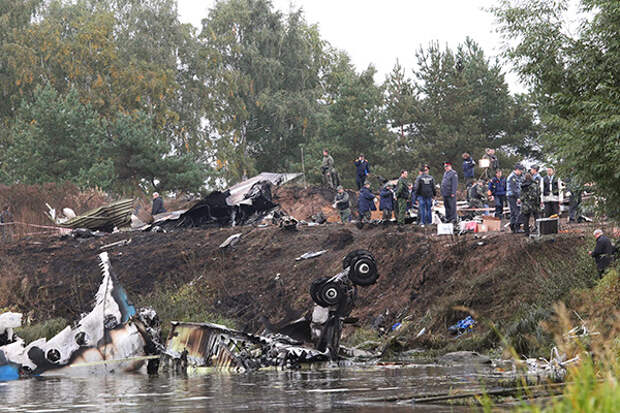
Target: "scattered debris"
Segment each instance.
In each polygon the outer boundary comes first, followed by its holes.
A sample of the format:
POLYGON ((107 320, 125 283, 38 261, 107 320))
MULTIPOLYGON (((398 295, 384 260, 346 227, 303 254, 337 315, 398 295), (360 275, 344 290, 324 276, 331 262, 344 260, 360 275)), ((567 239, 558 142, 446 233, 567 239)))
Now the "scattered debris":
POLYGON ((459 337, 469 331, 472 331, 474 326, 477 322, 470 316, 466 317, 466 318, 459 321, 454 325, 450 326, 447 330, 457 337, 459 337))
POLYGON ((426 331, 426 327, 425 327, 421 329, 416 336, 416 338, 418 338, 422 336, 426 331))
POLYGON ((126 239, 124 240, 123 240, 115 242, 101 246, 99 249, 102 250, 119 246, 125 246, 130 244, 132 240, 133 239, 126 239))
POLYGON ((74 239, 79 239, 99 238, 105 236, 105 233, 101 231, 95 231, 85 228, 77 228, 72 230, 67 234, 63 235, 62 237, 70 236, 74 239))
POLYGON ((326 253, 328 251, 326 250, 321 250, 319 251, 313 252, 309 252, 305 253, 300 256, 296 258, 296 261, 299 261, 314 258, 322 255, 326 253))
POLYGON ((229 236, 225 241, 220 244, 219 248, 224 249, 222 248, 232 247, 237 244, 240 240, 242 233, 236 233, 236 234, 229 236))
POLYGON ((586 337, 594 335, 600 335, 600 333, 595 331, 590 331, 585 322, 577 312, 574 312, 577 317, 578 317, 582 324, 579 326, 575 327, 565 334, 565 337, 573 339, 578 338, 586 337))
POLYGON ((555 382, 560 382, 565 379, 567 371, 566 367, 571 364, 575 363, 581 359, 577 356, 567 361, 565 354, 560 355, 558 349, 554 346, 551 351, 549 360, 542 358, 526 358, 525 361, 528 370, 527 374, 536 377, 539 382, 542 379, 550 379, 555 382))
POLYGON ((278 226, 283 229, 288 230, 296 230, 299 222, 293 217, 288 215, 282 211, 275 211, 272 218, 272 223, 278 226))
POLYGON ((13 330, 15 328, 21 327, 22 321, 22 313, 7 312, 7 313, 0 314, 0 346, 3 346, 15 342, 13 330))
POLYGON ((451 223, 443 224, 445 223, 438 223, 437 226, 437 235, 453 235, 454 231, 454 225, 451 223))

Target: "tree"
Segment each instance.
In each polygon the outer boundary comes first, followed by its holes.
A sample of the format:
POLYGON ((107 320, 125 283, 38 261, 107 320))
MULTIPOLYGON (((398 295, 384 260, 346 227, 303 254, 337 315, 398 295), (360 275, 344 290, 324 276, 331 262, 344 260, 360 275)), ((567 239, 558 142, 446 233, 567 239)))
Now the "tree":
POLYGON ((508 43, 504 55, 513 62, 522 78, 531 88, 543 129, 542 140, 550 161, 557 163, 561 172, 572 175, 581 181, 595 183, 597 192, 606 200, 607 213, 617 219, 620 215, 620 117, 620 30, 620 6, 616 0, 581 0, 582 15, 579 26, 574 35, 570 35, 565 16, 568 5, 567 1, 529 0, 517 3, 503 0, 493 10, 499 22, 499 30, 506 38, 518 40, 508 43))
POLYGON ((453 52, 448 48, 441 50, 436 42, 425 49, 421 47, 416 54, 418 61, 418 67, 414 72, 416 77, 415 86, 419 97, 414 113, 414 120, 409 128, 409 146, 415 148, 419 153, 419 161, 428 162, 436 166, 446 159, 454 163, 459 161, 463 152, 481 155, 486 147, 501 148, 509 152, 519 151, 522 156, 532 155, 531 143, 535 142, 536 130, 533 126, 534 119, 531 112, 527 110, 527 101, 520 97, 510 96, 499 62, 490 62, 476 43, 469 38, 453 52))

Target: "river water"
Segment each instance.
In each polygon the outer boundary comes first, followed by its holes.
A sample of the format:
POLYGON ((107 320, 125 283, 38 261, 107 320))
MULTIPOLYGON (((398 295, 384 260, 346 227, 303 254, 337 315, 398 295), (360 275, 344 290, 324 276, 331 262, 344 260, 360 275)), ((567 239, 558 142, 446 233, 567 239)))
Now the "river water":
POLYGON ((0 383, 0 412, 25 412, 36 413, 59 412, 206 412, 243 412, 258 411, 281 412, 349 412, 362 413, 411 411, 416 412, 462 412, 470 409, 444 405, 414 404, 410 401, 392 402, 376 401, 383 398, 436 394, 453 390, 480 390, 485 382, 488 389, 493 387, 490 368, 482 366, 393 365, 375 366, 354 365, 346 367, 327 368, 316 371, 271 371, 236 374, 217 373, 196 377, 184 377, 164 375, 153 377, 137 374, 122 374, 84 378, 39 378, 0 383))

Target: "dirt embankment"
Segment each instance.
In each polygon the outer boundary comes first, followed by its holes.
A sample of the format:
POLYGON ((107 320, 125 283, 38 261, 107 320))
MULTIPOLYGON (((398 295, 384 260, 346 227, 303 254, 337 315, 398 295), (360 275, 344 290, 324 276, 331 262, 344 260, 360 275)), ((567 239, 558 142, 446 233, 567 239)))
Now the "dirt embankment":
MULTIPOLYGON (((369 250, 376 256, 381 277, 376 285, 360 289, 357 307, 352 315, 360 318, 360 326, 368 328, 379 314, 386 314, 383 324, 387 327, 407 316, 415 320, 424 319, 430 332, 424 345, 435 346, 438 340, 447 339, 446 328, 466 315, 459 307, 471 308, 479 319, 506 325, 528 306, 548 306, 572 288, 590 284, 594 272, 590 263, 582 259, 585 236, 581 234, 563 234, 552 240, 529 243, 524 237, 507 234, 489 234, 483 241, 470 235, 459 237, 438 237, 413 226, 399 233, 394 226, 369 226, 359 229, 352 225, 329 224, 316 227, 301 227, 299 231, 289 232, 274 227, 260 228, 197 229, 168 233, 120 233, 82 241, 54 237, 24 239, 0 246, 0 308, 8 308, 26 313, 34 321, 60 316, 72 321, 90 308, 101 277, 96 257, 102 245, 129 238, 130 244, 108 249, 114 270, 134 301, 142 303, 156 292, 175 293, 199 283, 207 288, 195 289, 205 295, 203 300, 212 313, 237 320, 239 326, 250 331, 260 331, 262 315, 273 322, 292 319, 306 313, 312 306, 308 290, 310 284, 315 278, 338 273, 344 254, 361 247, 369 250), (242 240, 231 249, 219 250, 218 245, 233 233, 243 232, 242 240), (294 261, 302 253, 326 249, 327 253, 311 260, 294 261)), ((489 330, 481 325, 478 332, 485 335, 489 330)))

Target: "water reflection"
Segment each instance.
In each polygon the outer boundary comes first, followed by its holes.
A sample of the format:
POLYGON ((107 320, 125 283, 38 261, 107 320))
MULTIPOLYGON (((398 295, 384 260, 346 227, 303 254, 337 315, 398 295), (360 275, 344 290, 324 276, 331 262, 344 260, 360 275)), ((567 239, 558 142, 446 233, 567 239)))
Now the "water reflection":
POLYGON ((80 379, 52 378, 24 380, 0 384, 0 412, 154 412, 255 411, 283 412, 300 411, 328 412, 332 411, 361 413, 413 411, 424 412, 455 412, 468 410, 442 406, 413 405, 409 403, 377 402, 381 398, 446 392, 450 389, 481 389, 481 379, 488 378, 490 372, 481 366, 447 367, 430 365, 401 367, 389 366, 358 366, 317 371, 259 372, 247 374, 217 374, 188 378, 169 376, 149 377, 142 375, 113 375, 80 379))

